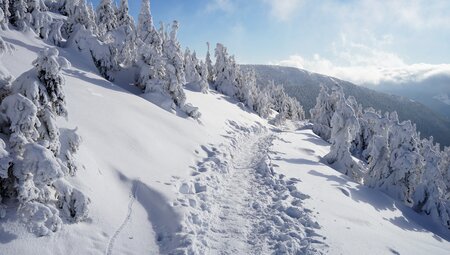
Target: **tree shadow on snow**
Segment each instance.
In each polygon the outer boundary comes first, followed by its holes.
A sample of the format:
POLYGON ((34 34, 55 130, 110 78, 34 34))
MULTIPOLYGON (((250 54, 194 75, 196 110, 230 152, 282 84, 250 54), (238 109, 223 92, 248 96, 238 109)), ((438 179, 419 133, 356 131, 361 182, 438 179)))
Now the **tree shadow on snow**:
MULTIPOLYGON (((0 244, 6 244, 11 242, 18 238, 18 236, 16 234, 12 233, 7 230, 5 230, 4 226, 1 224, 0 225, 0 244)), ((1 220, 0 222, 1 223, 1 220)))
POLYGON ((138 180, 133 180, 133 189, 136 189, 136 200, 143 206, 147 213, 149 222, 151 223, 157 236, 157 243, 159 246, 161 254, 167 254, 179 247, 180 240, 177 234, 182 230, 181 221, 181 217, 177 214, 172 206, 167 203, 167 199, 162 194, 151 188, 144 183, 138 180))
POLYGON ((116 171, 121 181, 131 184, 131 192, 135 194, 135 199, 146 211, 149 223, 151 224, 156 235, 156 242, 159 247, 159 252, 162 254, 170 254, 176 249, 180 247, 183 241, 179 234, 182 230, 181 217, 175 210, 172 205, 169 204, 167 198, 162 194, 141 181, 139 180, 131 180, 120 172, 116 171))
POLYGON ((311 169, 308 173, 312 175, 324 178, 338 188, 346 196, 358 203, 364 203, 371 206, 378 211, 384 211, 388 210, 393 211, 397 210, 401 212, 401 215, 393 218, 385 218, 383 219, 398 227, 406 231, 423 232, 429 232, 433 234, 433 238, 441 242, 444 239, 450 242, 450 233, 440 225, 433 222, 429 216, 419 214, 409 207, 393 199, 381 191, 357 184, 344 175, 339 176, 333 175, 328 175, 311 169), (346 194, 342 191, 345 187, 346 194))
POLYGON ((4 41, 5 41, 11 44, 19 46, 25 48, 30 51, 38 53, 39 52, 43 49, 41 48, 27 44, 21 41, 15 39, 3 37, 4 41))

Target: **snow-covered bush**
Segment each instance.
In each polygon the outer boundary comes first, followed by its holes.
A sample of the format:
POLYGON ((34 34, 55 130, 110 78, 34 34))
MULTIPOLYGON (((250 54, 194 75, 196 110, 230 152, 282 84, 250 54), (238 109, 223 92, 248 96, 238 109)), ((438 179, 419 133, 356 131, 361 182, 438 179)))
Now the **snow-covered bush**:
POLYGON ((359 164, 354 161, 350 153, 351 143, 359 130, 359 124, 352 107, 348 105, 341 87, 337 85, 333 88, 333 92, 338 98, 335 110, 331 120, 331 146, 330 151, 324 158, 326 162, 337 167, 338 170, 347 175, 355 178, 356 180, 362 177, 359 164))

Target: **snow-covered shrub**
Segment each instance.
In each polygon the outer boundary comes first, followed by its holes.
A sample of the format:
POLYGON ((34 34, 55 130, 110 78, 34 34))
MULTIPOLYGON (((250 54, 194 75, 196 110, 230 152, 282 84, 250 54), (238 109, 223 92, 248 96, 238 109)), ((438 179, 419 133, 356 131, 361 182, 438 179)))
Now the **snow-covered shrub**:
POLYGON ((335 111, 331 120, 331 146, 330 151, 324 158, 328 163, 336 166, 338 170, 347 175, 357 179, 361 178, 361 170, 359 164, 354 161, 350 153, 351 143, 359 130, 359 124, 353 109, 346 101, 341 87, 337 85, 333 89, 333 93, 335 93, 338 98, 335 111))

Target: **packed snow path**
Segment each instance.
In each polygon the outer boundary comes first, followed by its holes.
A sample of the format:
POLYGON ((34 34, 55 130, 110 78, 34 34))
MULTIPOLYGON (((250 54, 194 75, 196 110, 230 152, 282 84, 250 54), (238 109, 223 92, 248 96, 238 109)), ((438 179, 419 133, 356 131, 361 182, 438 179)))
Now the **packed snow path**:
POLYGON ((273 172, 270 159, 268 155, 268 150, 275 136, 267 131, 260 130, 255 133, 249 132, 234 139, 230 146, 223 145, 207 150, 208 157, 197 165, 197 170, 193 172, 193 179, 180 184, 180 191, 182 195, 175 204, 179 203, 188 208, 185 223, 186 240, 185 247, 178 248, 192 254, 308 254, 318 253, 326 247, 322 243, 323 238, 315 233, 315 229, 319 228, 318 224, 312 220, 307 209, 302 208, 302 200, 309 198, 297 190, 295 185, 298 181, 294 179, 287 180, 273 172))

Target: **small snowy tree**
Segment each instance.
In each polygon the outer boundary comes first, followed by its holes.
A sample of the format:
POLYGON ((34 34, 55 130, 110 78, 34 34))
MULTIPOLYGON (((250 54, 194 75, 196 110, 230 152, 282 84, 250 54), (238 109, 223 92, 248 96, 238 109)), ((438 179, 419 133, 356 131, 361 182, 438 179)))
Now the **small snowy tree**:
POLYGON ((423 165, 423 159, 419 152, 418 143, 418 135, 414 127, 410 121, 398 123, 398 118, 395 113, 390 120, 392 122, 389 134, 389 148, 391 153, 388 171, 385 175, 381 187, 387 194, 408 204, 412 202, 411 198, 414 188, 417 184, 418 180, 418 174, 423 165))
POLYGON ((10 21, 12 25, 16 27, 20 30, 24 30, 30 22, 30 16, 27 12, 27 5, 25 1, 26 0, 14 0, 12 5, 11 8, 11 14, 10 21))
POLYGON ((9 19, 11 18, 10 5, 10 1, 8 0, 0 0, 0 7, 1 11, 0 16, 0 25, 2 30, 8 29, 8 27, 9 19), (1 15, 2 14, 4 15, 1 15))
POLYGON ((98 31, 99 35, 102 40, 105 40, 107 34, 116 28, 117 28, 117 21, 116 14, 114 9, 112 0, 101 0, 98 7, 97 8, 96 17, 96 21, 98 25, 98 31))
POLYGON ((316 100, 316 104, 314 108, 310 110, 311 117, 311 121, 314 125, 313 126, 313 132, 321 137, 325 140, 329 141, 331 137, 331 120, 335 111, 337 102, 337 96, 334 92, 330 95, 327 90, 325 86, 321 86, 320 92, 316 100))
POLYGON ((128 0, 121 0, 121 2, 117 14, 117 18, 118 26, 114 33, 114 38, 115 42, 114 44, 118 51, 117 62, 122 65, 127 66, 132 64, 136 61, 137 49, 136 35, 135 26, 133 18, 129 14, 128 0))
POLYGON ((62 43, 63 39, 61 32, 61 29, 63 25, 63 22, 61 21, 56 21, 52 23, 50 27, 50 31, 48 35, 48 40, 56 46, 61 46, 61 41, 62 43))
POLYGON ((336 84, 332 91, 337 95, 338 99, 335 111, 331 120, 331 140, 332 144, 329 153, 324 158, 327 163, 334 165, 343 173, 357 180, 361 177, 361 170, 358 164, 353 160, 350 152, 351 142, 354 138, 359 130, 359 123, 351 106, 347 104, 341 87, 336 84))
POLYGON ((237 65, 233 56, 229 56, 226 48, 222 44, 218 43, 215 50, 216 63, 214 68, 216 72, 215 77, 215 83, 214 83, 216 90, 224 94, 233 98, 236 98, 238 91, 238 87, 239 69, 237 65))
POLYGON ((261 91, 257 94, 256 99, 254 106, 254 109, 258 115, 262 117, 263 118, 267 118, 270 116, 271 112, 271 106, 270 97, 267 91, 261 91))
POLYGON ((207 52, 205 62, 208 72, 208 76, 207 81, 210 83, 214 83, 215 79, 215 73, 216 73, 214 69, 213 63, 211 59, 210 49, 210 45, 208 41, 207 44, 207 52))
POLYGON ((417 186, 414 190, 413 199, 413 207, 416 211, 424 213, 431 216, 436 222, 442 222, 448 229, 450 226, 450 208, 448 202, 445 198, 446 187, 443 178, 439 169, 439 163, 440 157, 439 148, 434 146, 432 140, 426 139, 422 141, 422 146, 421 153, 424 158, 425 163, 422 171, 419 177, 419 182, 417 186))
POLYGON ((9 135, 9 143, 14 152, 19 153, 23 151, 25 145, 37 140, 39 136, 38 128, 41 124, 37 116, 37 108, 32 101, 20 94, 15 93, 7 97, 1 102, 0 109, 0 125, 2 128, 2 132, 9 135))
POLYGON ((199 86, 202 93, 207 93, 209 89, 208 76, 208 69, 206 64, 202 61, 198 62, 198 65, 196 65, 196 69, 200 76, 199 86))
POLYGON ((178 41, 177 36, 177 32, 179 27, 179 23, 175 20, 172 25, 172 29, 170 33, 170 38, 164 44, 163 51, 166 62, 166 81, 168 82, 167 91, 173 100, 176 105, 180 107, 183 106, 186 100, 186 97, 184 92, 182 86, 186 83, 184 70, 183 65, 183 56, 181 51, 181 47, 178 41))

